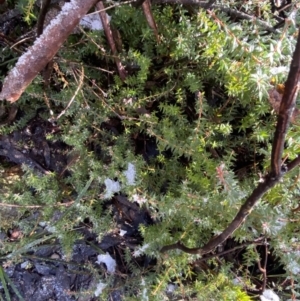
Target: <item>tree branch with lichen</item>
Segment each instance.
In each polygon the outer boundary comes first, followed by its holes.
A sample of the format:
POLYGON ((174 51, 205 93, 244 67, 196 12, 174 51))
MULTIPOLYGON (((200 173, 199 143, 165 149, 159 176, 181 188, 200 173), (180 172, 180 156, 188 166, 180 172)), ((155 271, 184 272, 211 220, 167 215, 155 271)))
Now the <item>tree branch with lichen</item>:
POLYGON ((83 1, 79 0, 73 0, 64 4, 60 13, 46 28, 41 36, 37 38, 33 45, 20 57, 17 63, 7 76, 4 81, 2 90, 0 94, 0 100, 7 100, 11 102, 17 101, 28 86, 32 81, 54 56, 71 33, 75 27, 79 24, 80 20, 97 1, 98 0, 87 0, 83 1))
POLYGON ((300 155, 286 167, 284 171, 282 164, 282 156, 286 134, 290 124, 291 119, 295 106, 296 99, 299 87, 300 73, 300 30, 299 32, 296 47, 293 56, 287 81, 286 80, 285 89, 279 111, 275 133, 273 140, 271 163, 271 171, 265 176, 264 181, 257 186, 241 207, 233 220, 221 234, 213 238, 206 244, 202 247, 197 248, 188 248, 180 242, 165 246, 161 250, 162 253, 172 250, 177 249, 190 254, 196 254, 203 255, 213 251, 216 247, 222 243, 240 227, 252 211, 254 207, 264 195, 267 192, 277 184, 286 171, 290 171, 300 164, 300 155))

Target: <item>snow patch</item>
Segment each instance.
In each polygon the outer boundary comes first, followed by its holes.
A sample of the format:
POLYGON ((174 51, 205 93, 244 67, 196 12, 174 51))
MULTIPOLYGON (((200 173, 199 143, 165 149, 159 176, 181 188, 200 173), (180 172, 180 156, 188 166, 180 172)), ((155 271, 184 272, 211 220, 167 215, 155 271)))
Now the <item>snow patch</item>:
POLYGON ((135 185, 136 170, 135 166, 131 163, 128 163, 128 167, 126 171, 125 170, 124 174, 127 180, 127 185, 131 185, 129 186, 135 185))
POLYGON ((279 296, 273 292, 273 290, 268 289, 267 291, 266 289, 260 297, 261 301, 280 301, 279 296))
POLYGON ((174 284, 170 283, 167 285, 166 292, 166 293, 170 293, 168 294, 174 293, 175 289, 176 291, 177 286, 174 284))
POLYGON ((105 284, 100 281, 98 284, 94 293, 94 294, 97 298, 100 294, 102 294, 103 289, 108 285, 106 284, 105 284))
POLYGON ((121 189, 120 183, 118 181, 114 181, 108 178, 104 181, 104 183, 106 186, 106 192, 104 196, 105 198, 109 198, 113 196, 113 194, 119 192, 121 189))
POLYGON ((30 265, 29 261, 25 261, 21 264, 21 268, 24 269, 25 269, 30 265))
POLYGON ((114 273, 115 271, 116 265, 116 261, 111 257, 109 253, 107 253, 103 255, 99 255, 98 254, 96 263, 101 264, 99 263, 104 263, 106 266, 108 273, 114 273))
POLYGON ((56 233, 57 231, 56 227, 54 226, 50 226, 48 222, 42 221, 38 223, 40 224, 39 225, 44 228, 46 228, 44 229, 51 233, 56 233))
MULTIPOLYGON (((103 30, 103 26, 102 22, 98 13, 96 14, 90 14, 85 16, 81 19, 79 24, 83 27, 93 30, 103 30)), ((110 22, 111 17, 107 14, 106 15, 107 18, 110 22)))
MULTIPOLYGON (((300 266, 298 262, 294 260, 292 260, 287 264, 287 268, 292 274, 297 275, 300 273, 300 266)), ((297 255, 296 256, 298 259, 300 256, 300 251, 297 251, 293 252, 293 255, 297 255)))
POLYGON ((243 284, 240 278, 237 277, 232 280, 232 281, 234 285, 239 286, 243 286, 243 284))
POLYGON ((288 73, 289 71, 289 67, 285 66, 282 66, 278 67, 274 67, 270 69, 271 74, 275 75, 284 73, 288 73))

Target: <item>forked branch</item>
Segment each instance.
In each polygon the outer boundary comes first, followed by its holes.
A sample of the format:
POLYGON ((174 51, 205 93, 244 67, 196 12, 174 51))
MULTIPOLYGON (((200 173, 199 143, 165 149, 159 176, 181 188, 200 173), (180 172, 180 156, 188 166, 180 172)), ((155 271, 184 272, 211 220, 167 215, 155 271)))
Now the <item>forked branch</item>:
POLYGON ((273 141, 271 163, 271 170, 265 177, 264 182, 258 184, 258 185, 242 206, 233 220, 221 234, 213 238, 202 248, 189 248, 185 246, 180 242, 165 246, 160 251, 164 252, 175 249, 179 249, 187 253, 203 255, 213 251, 218 245, 222 243, 238 229, 252 211, 254 207, 264 194, 277 184, 283 175, 284 172, 288 172, 300 164, 300 155, 287 166, 284 171, 282 164, 282 156, 286 134, 288 129, 293 112, 299 87, 300 73, 300 30, 299 30, 296 47, 290 67, 288 78, 285 85, 285 90, 280 107, 275 133, 273 141))

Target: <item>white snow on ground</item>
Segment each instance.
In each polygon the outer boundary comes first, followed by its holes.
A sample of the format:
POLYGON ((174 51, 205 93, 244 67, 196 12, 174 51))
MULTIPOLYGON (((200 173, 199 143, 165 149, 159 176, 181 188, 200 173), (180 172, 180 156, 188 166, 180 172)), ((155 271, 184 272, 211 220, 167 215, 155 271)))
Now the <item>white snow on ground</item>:
POLYGON ((104 263, 106 265, 108 273, 114 273, 115 271, 116 265, 116 261, 111 257, 109 253, 107 253, 105 254, 99 255, 98 254, 96 263, 101 264, 99 263, 104 263))
POLYGON ((104 183, 106 186, 106 191, 104 196, 105 198, 109 198, 113 196, 113 194, 119 192, 121 189, 120 183, 118 181, 114 181, 108 178, 106 179, 105 179, 104 183))

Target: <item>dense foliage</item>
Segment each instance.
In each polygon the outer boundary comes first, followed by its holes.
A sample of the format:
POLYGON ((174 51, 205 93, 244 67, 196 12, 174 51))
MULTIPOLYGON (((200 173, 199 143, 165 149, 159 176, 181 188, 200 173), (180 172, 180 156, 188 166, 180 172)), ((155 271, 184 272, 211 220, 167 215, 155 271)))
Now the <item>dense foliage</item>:
MULTIPOLYGON (((88 31, 71 35, 54 60, 60 71, 54 73, 50 87, 43 92, 42 78, 38 76, 17 103, 21 115, 11 124, 0 128, 1 135, 6 135, 24 127, 34 116, 53 120, 67 107, 65 113, 56 121, 60 131, 46 136, 48 141, 64 143, 69 159, 66 173, 42 175, 25 166, 22 173, 14 177, 12 182, 3 184, 1 199, 3 203, 20 205, 17 209, 1 208, 1 231, 17 227, 22 233, 22 239, 3 243, 1 250, 2 260, 21 260, 21 255, 45 242, 53 242, 56 237, 63 247, 67 261, 70 256, 74 242, 82 237, 74 229, 88 219, 99 240, 115 227, 107 201, 111 196, 106 179, 119 180, 120 192, 147 209, 152 218, 152 225, 139 225, 144 244, 137 252, 156 259, 156 264, 147 269, 134 264, 136 252, 127 248, 124 252, 125 263, 131 268, 131 275, 122 279, 123 285, 128 286, 127 300, 134 299, 132 295, 138 294, 137 300, 163 300, 167 297, 166 288, 171 283, 176 284, 175 296, 200 300, 251 300, 245 292, 255 289, 262 280, 260 272, 255 271, 265 252, 270 252, 276 276, 274 290, 281 291, 284 300, 298 296, 299 268, 299 213, 296 209, 299 201, 299 169, 295 170, 284 177, 283 181, 268 193, 230 240, 232 247, 244 246, 236 257, 211 257, 204 265, 194 264, 198 256, 175 251, 165 254, 159 253, 162 247, 180 240, 188 247, 202 246, 213 236, 219 234, 235 216, 241 205, 269 169, 272 139, 276 121, 276 117, 268 102, 268 91, 272 84, 285 82, 295 43, 297 15, 275 33, 269 33, 257 23, 231 17, 219 10, 207 11, 200 8, 163 4, 151 6, 161 39, 157 42, 141 10, 128 5, 117 6, 109 11, 112 26, 118 30, 122 41, 118 54, 129 74, 124 83, 119 79, 103 31, 88 31), (30 217, 37 211, 39 215, 38 222, 44 221, 50 228, 43 233, 33 231, 38 225, 36 219, 30 217), (134 165, 135 179, 130 183, 125 173, 130 163, 134 165), (72 103, 68 105, 78 86, 82 86, 72 103), (61 205, 69 201, 73 202, 71 206, 61 205), (281 287, 285 279, 289 285, 281 287), (232 280, 239 278, 239 285, 232 280)), ((274 21, 269 4, 265 0, 255 3, 233 4, 229 0, 218 3, 253 15, 259 5, 265 21, 272 25, 274 21)), ((298 124, 293 124, 288 133, 284 156, 288 162, 299 154, 298 124)), ((0 57, 7 68, 13 67, 14 50, 4 50, 0 57)), ((32 6, 34 2, 21 0, 26 20, 36 13, 32 6)), ((113 283, 113 275, 107 281, 113 283)), ((7 167, 1 166, 3 174, 7 167)))

